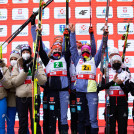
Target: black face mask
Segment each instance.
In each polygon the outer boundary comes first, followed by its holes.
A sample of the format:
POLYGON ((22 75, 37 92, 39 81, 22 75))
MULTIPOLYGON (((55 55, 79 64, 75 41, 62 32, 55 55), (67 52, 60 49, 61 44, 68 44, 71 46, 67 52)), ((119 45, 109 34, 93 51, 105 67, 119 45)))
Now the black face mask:
POLYGON ((61 56, 61 53, 59 52, 55 52, 54 51, 53 56, 57 57, 61 56))
POLYGON ((120 69, 121 65, 121 63, 114 63, 113 66, 114 69, 116 70, 120 69))

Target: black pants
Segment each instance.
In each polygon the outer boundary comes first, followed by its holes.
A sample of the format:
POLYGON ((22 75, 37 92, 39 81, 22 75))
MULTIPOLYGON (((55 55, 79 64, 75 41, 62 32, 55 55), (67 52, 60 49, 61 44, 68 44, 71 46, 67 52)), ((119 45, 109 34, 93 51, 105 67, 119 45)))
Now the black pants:
POLYGON ((77 92, 76 96, 76 100, 77 108, 80 110, 77 110, 78 116, 78 120, 77 129, 79 134, 86 134, 84 133, 89 134, 90 132, 90 126, 89 115, 89 111, 86 98, 86 94, 85 93, 81 93, 77 92), (79 99, 81 100, 78 100, 79 99))
MULTIPOLYGON (((32 99, 31 97, 25 98, 27 97, 19 98, 21 97, 16 97, 16 107, 18 112, 19 122, 19 134, 27 134, 28 122, 28 109, 30 113, 31 125, 32 134, 34 134, 33 130, 33 126, 32 111, 32 99)), ((41 134, 41 128, 39 124, 39 120, 37 123, 37 134, 41 134)), ((40 96, 38 96, 38 106, 37 110, 38 108, 37 112, 39 112, 40 104, 40 96)))
POLYGON ((61 125, 60 118, 61 117, 60 112, 60 103, 59 92, 56 92, 52 91, 54 92, 49 92, 48 95, 48 108, 49 118, 48 123, 49 121, 48 126, 49 124, 48 133, 49 134, 56 134, 56 125, 57 117, 58 119, 59 123, 58 121, 59 130, 60 134, 66 134, 68 131, 68 125, 61 125))
POLYGON ((110 106, 110 134, 116 134, 116 120, 118 124, 118 134, 127 134, 127 128, 128 114, 128 106, 126 105, 122 106, 124 105, 117 105, 119 106, 114 105, 110 106))
POLYGON ((49 123, 48 119, 49 120, 48 105, 47 103, 49 103, 47 101, 48 95, 47 91, 44 90, 43 101, 43 132, 44 134, 48 134, 48 130, 49 126, 48 121, 49 123))
POLYGON ((73 134, 77 133, 77 124, 76 126, 77 122, 77 112, 76 99, 76 92, 71 91, 70 96, 70 105, 71 119, 71 130, 73 134))

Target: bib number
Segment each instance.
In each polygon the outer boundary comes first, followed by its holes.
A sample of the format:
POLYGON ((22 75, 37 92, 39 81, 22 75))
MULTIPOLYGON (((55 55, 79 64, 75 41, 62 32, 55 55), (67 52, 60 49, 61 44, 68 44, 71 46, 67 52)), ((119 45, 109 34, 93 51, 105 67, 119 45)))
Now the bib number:
POLYGON ((82 65, 82 71, 91 71, 91 65, 82 65))
POLYGON ((54 62, 54 68, 59 68, 63 67, 63 63, 61 62, 54 62))

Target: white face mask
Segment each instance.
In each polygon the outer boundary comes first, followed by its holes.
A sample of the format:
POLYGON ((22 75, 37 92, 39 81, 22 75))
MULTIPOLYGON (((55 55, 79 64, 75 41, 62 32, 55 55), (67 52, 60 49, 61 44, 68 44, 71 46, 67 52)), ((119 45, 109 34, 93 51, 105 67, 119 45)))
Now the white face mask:
POLYGON ((24 53, 23 55, 22 53, 22 57, 24 60, 28 60, 30 58, 30 54, 28 53, 24 53))
POLYGON ((78 49, 78 54, 81 55, 81 49, 78 49))
POLYGON ((10 62, 11 66, 13 66, 17 64, 17 60, 11 60, 10 62))

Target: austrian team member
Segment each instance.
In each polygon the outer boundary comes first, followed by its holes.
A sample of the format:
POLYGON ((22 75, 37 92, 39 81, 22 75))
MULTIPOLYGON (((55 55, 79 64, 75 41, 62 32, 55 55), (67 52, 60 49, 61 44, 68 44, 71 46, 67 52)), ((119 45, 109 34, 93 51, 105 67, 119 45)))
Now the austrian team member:
MULTIPOLYGON (((31 124, 31 129, 33 134, 33 127, 32 112, 33 114, 32 107, 32 73, 33 61, 31 47, 27 44, 23 44, 21 50, 21 54, 22 58, 20 58, 17 62, 17 63, 14 67, 12 73, 12 83, 16 88, 16 107, 18 112, 19 122, 19 134, 27 134, 28 122, 28 111, 30 112, 31 124)), ((43 67, 40 65, 38 65, 38 70, 36 70, 35 75, 38 80, 38 99, 37 97, 38 106, 37 110, 39 113, 40 103, 40 90, 39 85, 44 85, 44 84, 47 80, 47 79, 44 72, 43 67)), ((40 134, 41 134, 41 128, 39 124, 39 122, 37 122, 37 133, 40 134)))
POLYGON ((103 42, 102 40, 102 42, 99 49, 97 53, 93 58, 91 55, 91 47, 88 45, 83 45, 81 49, 81 51, 82 53, 80 57, 77 50, 75 32, 75 28, 73 24, 70 24, 69 27, 71 32, 70 35, 70 41, 71 45, 70 52, 71 50, 72 59, 76 68, 76 73, 77 77, 76 84, 76 98, 78 117, 78 127, 77 125, 78 133, 81 134, 85 134, 85 128, 84 124, 85 120, 85 108, 86 102, 87 100, 89 111, 89 118, 91 126, 90 131, 91 134, 98 134, 98 126, 97 115, 98 99, 97 88, 95 78, 96 80, 96 69, 98 66, 101 60, 101 50, 103 42))

